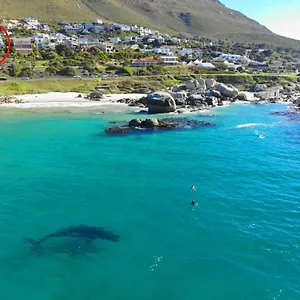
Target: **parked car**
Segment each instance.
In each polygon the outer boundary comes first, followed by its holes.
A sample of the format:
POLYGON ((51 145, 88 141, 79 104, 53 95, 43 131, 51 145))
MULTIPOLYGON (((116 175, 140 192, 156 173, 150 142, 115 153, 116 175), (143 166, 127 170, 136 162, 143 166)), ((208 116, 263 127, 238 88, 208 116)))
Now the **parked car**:
POLYGON ((74 78, 81 78, 81 76, 79 75, 75 75, 74 78))

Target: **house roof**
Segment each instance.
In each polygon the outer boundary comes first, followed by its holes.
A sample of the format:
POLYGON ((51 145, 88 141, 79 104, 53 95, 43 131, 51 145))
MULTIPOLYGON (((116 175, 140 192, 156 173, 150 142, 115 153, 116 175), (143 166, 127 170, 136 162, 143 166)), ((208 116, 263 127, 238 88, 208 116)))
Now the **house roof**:
POLYGON ((133 60, 132 63, 155 63, 158 61, 154 59, 135 59, 137 60, 133 60))

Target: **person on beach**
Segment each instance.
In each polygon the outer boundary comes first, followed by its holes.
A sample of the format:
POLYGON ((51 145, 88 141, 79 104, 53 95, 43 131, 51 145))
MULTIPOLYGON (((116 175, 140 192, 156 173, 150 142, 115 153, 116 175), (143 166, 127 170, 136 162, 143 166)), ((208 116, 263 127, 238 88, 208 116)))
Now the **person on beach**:
POLYGON ((193 184, 190 189, 191 191, 195 191, 196 189, 196 188, 193 184))

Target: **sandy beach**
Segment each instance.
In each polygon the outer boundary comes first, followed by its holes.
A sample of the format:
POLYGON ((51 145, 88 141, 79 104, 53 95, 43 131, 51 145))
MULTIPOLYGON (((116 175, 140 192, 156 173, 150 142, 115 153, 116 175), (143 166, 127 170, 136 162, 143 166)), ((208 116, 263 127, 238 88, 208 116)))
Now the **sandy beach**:
POLYGON ((134 99, 139 99, 146 95, 142 94, 112 94, 104 95, 100 101, 96 101, 85 99, 86 94, 81 94, 83 98, 78 98, 79 93, 70 92, 64 93, 50 92, 52 93, 40 94, 33 94, 19 95, 15 98, 22 101, 22 103, 4 103, 0 105, 0 110, 3 108, 10 109, 18 109, 49 110, 54 111, 67 110, 71 112, 80 112, 92 109, 100 110, 104 113, 111 112, 119 112, 124 111, 130 109, 134 110, 137 108, 131 107, 122 103, 116 102, 121 99, 127 98, 134 99))

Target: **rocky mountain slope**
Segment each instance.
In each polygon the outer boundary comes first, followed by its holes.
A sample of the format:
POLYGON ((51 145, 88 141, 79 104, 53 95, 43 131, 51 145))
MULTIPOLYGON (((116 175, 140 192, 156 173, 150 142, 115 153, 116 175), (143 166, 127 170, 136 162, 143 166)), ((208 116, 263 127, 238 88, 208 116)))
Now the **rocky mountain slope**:
POLYGON ((108 20, 128 24, 137 24, 154 28, 167 32, 174 33, 187 33, 196 36, 200 36, 220 38, 226 38, 232 40, 241 41, 268 42, 274 45, 300 48, 300 41, 285 38, 275 35, 265 27, 247 17, 239 12, 230 9, 225 6, 218 0, 145 0, 48 0, 44 1, 38 0, 28 0, 24 1, 18 0, 0 0, 1 4, 0 18, 16 18, 32 16, 45 20, 68 20, 85 21, 92 20, 98 17, 108 20))

